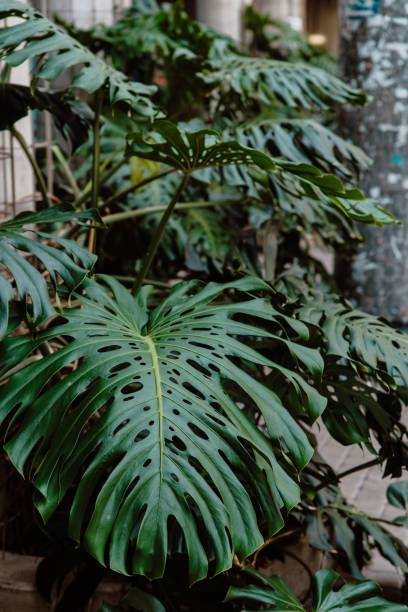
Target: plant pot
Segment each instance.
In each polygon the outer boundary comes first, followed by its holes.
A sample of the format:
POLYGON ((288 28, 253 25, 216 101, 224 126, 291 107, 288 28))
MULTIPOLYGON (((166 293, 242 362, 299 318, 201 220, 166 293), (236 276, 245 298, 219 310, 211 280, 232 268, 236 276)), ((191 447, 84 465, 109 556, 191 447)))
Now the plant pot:
MULTIPOLYGON (((34 556, 16 554, 7 552, 0 553, 0 612, 45 612, 51 609, 51 604, 44 599, 36 590, 35 579, 36 569, 42 558, 34 556)), ((88 608, 90 612, 96 612, 103 601, 113 604, 118 604, 128 588, 122 578, 110 576, 101 582, 94 594, 88 608)))

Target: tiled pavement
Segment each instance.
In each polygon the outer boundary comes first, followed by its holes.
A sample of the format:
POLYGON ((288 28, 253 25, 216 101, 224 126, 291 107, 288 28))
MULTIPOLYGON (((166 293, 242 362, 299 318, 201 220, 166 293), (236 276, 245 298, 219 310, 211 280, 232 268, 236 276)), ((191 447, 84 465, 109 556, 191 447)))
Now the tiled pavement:
MULTIPOLYGON (((389 504, 386 498, 386 490, 392 479, 381 477, 381 469, 378 465, 365 470, 351 474, 343 479, 341 485, 342 493, 349 503, 371 516, 384 518, 390 520, 403 513, 389 504)), ((318 439, 318 448, 321 455, 333 468, 337 472, 342 472, 370 460, 371 456, 368 452, 361 449, 356 445, 345 447, 339 444, 330 436, 323 427, 319 432, 315 431, 318 439)), ((387 592, 398 595, 408 603, 408 594, 405 586, 402 572, 394 567, 376 551, 369 565, 362 571, 367 578, 373 579, 387 589, 387 592)), ((394 526, 386 525, 386 528, 401 539, 408 545, 408 529, 394 526)), ((408 474, 404 479, 408 479, 408 474)))

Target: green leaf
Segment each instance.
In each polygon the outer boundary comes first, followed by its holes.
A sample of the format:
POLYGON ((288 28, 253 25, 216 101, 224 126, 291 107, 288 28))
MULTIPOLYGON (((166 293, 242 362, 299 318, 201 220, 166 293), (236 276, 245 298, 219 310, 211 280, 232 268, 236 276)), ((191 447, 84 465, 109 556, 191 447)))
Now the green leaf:
POLYGON ((363 610, 372 611, 405 612, 408 610, 407 606, 389 602, 379 597, 374 597, 366 598, 379 590, 378 585, 369 579, 358 584, 346 584, 338 590, 334 590, 335 584, 340 577, 333 569, 322 569, 315 574, 314 581, 314 596, 313 612, 359 612, 363 610), (353 602, 357 598, 359 601, 353 602), (360 601, 362 597, 364 600, 360 601))
POLYGON ((388 502, 395 507, 402 509, 406 511, 408 508, 408 481, 401 481, 390 484, 387 490, 386 494, 388 502))
MULTIPOLYGON (((371 611, 404 612, 408 610, 407 606, 393 603, 379 597, 369 597, 380 589, 375 582, 368 580, 358 583, 346 584, 338 590, 334 590, 335 585, 340 577, 333 569, 320 569, 313 578, 314 588, 314 596, 312 608, 312 612, 359 612, 364 610, 371 611)), ((228 592, 225 601, 229 601, 238 599, 253 600, 261 604, 270 604, 276 612, 305 612, 305 609, 294 595, 285 582, 280 576, 265 577, 250 566, 245 566, 243 570, 263 583, 263 587, 251 585, 243 588, 231 587, 228 592)), ((265 608, 261 607, 257 612, 265 608)))
POLYGON ((142 612, 165 612, 165 608, 158 599, 151 594, 136 587, 133 587, 126 595, 123 599, 122 603, 129 606, 133 609, 142 612))
POLYGON ((34 255, 43 265, 50 275, 56 289, 57 287, 57 272, 71 292, 81 283, 96 261, 96 257, 73 241, 32 229, 31 224, 42 224, 62 222, 71 222, 83 224, 92 220, 100 224, 100 215, 95 211, 76 212, 68 204, 50 208, 37 213, 22 213, 11 220, 0 224, 0 261, 8 272, 7 277, 0 276, 0 339, 6 334, 8 319, 8 303, 14 295, 13 280, 19 298, 26 300, 30 318, 33 325, 40 324, 54 313, 45 281, 39 270, 26 258, 27 254, 34 255), (65 250, 60 250, 46 243, 53 240, 65 250), (35 232, 40 241, 30 238, 25 234, 29 232, 35 232), (28 307, 28 297, 31 303, 28 307))
MULTIPOLYGON (((114 279, 100 277, 107 287, 88 280, 85 297, 80 297, 83 308, 64 311, 66 322, 41 332, 36 339, 8 337, 4 348, 12 358, 6 366, 10 369, 43 343, 61 336, 71 339, 70 343, 13 376, 0 392, 0 420, 11 418, 12 434, 5 448, 18 470, 30 476, 39 491, 37 505, 45 520, 50 516, 79 475, 80 481, 73 498, 70 525, 71 537, 82 542, 98 561, 121 573, 142 573, 152 579, 163 575, 168 551, 168 523, 175 522, 190 562, 191 582, 206 577, 209 561, 213 559, 215 574, 230 568, 234 553, 244 559, 264 542, 257 523, 261 519, 265 537, 282 527, 281 505, 291 508, 300 500, 297 486, 276 460, 273 448, 286 454, 292 465, 302 470, 313 452, 305 434, 282 405, 278 395, 247 374, 239 362, 276 367, 271 361, 242 342, 245 337, 275 338, 279 343, 282 315, 272 307, 268 298, 251 298, 243 302, 212 303, 224 291, 254 292, 271 290, 263 281, 250 277, 222 285, 211 283, 198 290, 196 282, 179 283, 152 313, 145 304, 151 288, 145 287, 133 297, 114 279), (273 445, 253 424, 229 396, 222 381, 234 380, 261 412, 273 445), (58 378, 68 364, 80 364, 63 379, 58 378), (243 314, 257 322, 257 326, 240 321, 243 314), (266 330, 261 324, 276 325, 276 334, 266 330)), ((302 346, 296 358, 303 360, 302 346)), ((290 351, 297 352, 293 342, 290 351)))
POLYGON ((336 294, 316 294, 312 292, 308 297, 307 304, 299 310, 299 315, 302 320, 321 326, 327 341, 329 354, 345 357, 375 371, 380 378, 388 374, 385 384, 393 383, 391 377, 395 379, 395 384, 405 387, 408 383, 408 335, 394 328, 384 320, 354 308, 351 303, 336 294))
POLYGON ((135 132, 128 134, 128 145, 127 154, 163 163, 189 174, 193 171, 211 167, 238 164, 254 164, 264 169, 272 171, 275 167, 274 163, 269 156, 259 151, 245 147, 236 141, 223 141, 220 135, 215 130, 203 129, 196 131, 183 131, 175 124, 167 120, 158 120, 153 124, 154 132, 135 132))
POLYGON ((148 86, 138 82, 130 81, 125 75, 102 60, 61 28, 46 18, 37 10, 15 0, 3 0, 0 10, 0 19, 16 17, 24 20, 16 25, 7 26, 0 30, 0 58, 13 66, 17 66, 28 60, 37 60, 38 69, 34 76, 51 82, 61 75, 66 69, 76 66, 81 66, 70 86, 79 87, 91 94, 105 85, 108 89, 110 103, 124 102, 142 117, 152 117, 158 113, 149 97, 157 90, 154 86, 148 86))
POLYGON ((238 599, 242 599, 254 601, 260 604, 267 604, 272 605, 275 612, 282 612, 286 611, 295 612, 305 612, 303 607, 299 601, 292 592, 284 580, 279 576, 265 577, 251 566, 245 566, 243 570, 260 581, 263 585, 262 587, 251 585, 244 587, 230 587, 224 600, 226 602, 232 601, 238 599))
POLYGON ((228 92, 232 91, 239 95, 243 104, 254 99, 266 104, 277 99, 287 106, 292 107, 301 107, 307 109, 317 106, 321 108, 328 108, 332 104, 337 102, 363 106, 367 101, 367 95, 361 90, 355 90, 334 76, 322 70, 303 63, 292 63, 264 58, 242 57, 228 55, 219 62, 213 62, 211 70, 203 71, 201 76, 206 83, 214 86, 218 85, 228 92))
POLYGON ((241 143, 275 155, 280 155, 289 161, 297 163, 305 162, 315 165, 325 172, 331 172, 346 177, 350 177, 353 169, 357 176, 361 168, 368 168, 371 164, 371 160, 361 149, 350 142, 345 140, 317 121, 310 119, 273 119, 261 116, 253 121, 238 127, 238 139, 241 143))
POLYGON ((46 110, 51 113, 62 134, 69 139, 74 150, 87 140, 89 130, 92 124, 92 112, 88 106, 63 94, 37 90, 33 92, 30 87, 6 83, 0 83, 0 108, 8 108, 7 113, 3 113, 0 117, 0 130, 10 130, 16 121, 27 115, 30 109, 46 110))

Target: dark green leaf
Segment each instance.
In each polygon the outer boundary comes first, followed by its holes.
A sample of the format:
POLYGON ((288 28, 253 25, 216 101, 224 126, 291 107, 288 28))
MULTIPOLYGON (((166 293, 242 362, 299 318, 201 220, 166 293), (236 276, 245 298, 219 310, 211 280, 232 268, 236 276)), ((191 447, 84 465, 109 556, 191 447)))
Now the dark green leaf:
POLYGON ((33 255, 43 264, 55 286, 57 286, 57 274, 62 278, 70 291, 77 287, 94 265, 96 257, 72 241, 34 230, 41 242, 25 235, 28 231, 33 232, 31 225, 64 222, 84 223, 91 221, 100 222, 99 214, 94 211, 75 212, 69 205, 55 207, 36 213, 23 213, 11 220, 0 224, 0 262, 6 269, 7 278, 0 275, 0 338, 6 334, 8 319, 8 303, 13 296, 13 279, 18 296, 28 302, 28 296, 31 303, 29 307, 31 322, 36 325, 44 321, 54 313, 44 278, 38 269, 26 257, 27 253, 33 255), (58 249, 46 243, 55 240, 64 250, 58 249))
POLYGON ((6 83, 0 83, 0 107, 2 111, 0 115, 0 130, 10 130, 15 122, 27 115, 30 109, 46 110, 52 114, 55 121, 62 134, 71 141, 73 150, 86 141, 92 121, 92 113, 88 106, 63 94, 37 90, 33 92, 29 87, 6 83))
POLYGON ((16 25, 7 26, 0 30, 0 58, 13 66, 17 66, 27 60, 45 59, 37 64, 41 67, 35 76, 50 81, 54 80, 70 67, 81 66, 71 85, 92 93, 106 85, 109 92, 110 103, 124 102, 140 115, 146 117, 152 117, 158 113, 149 98, 157 88, 137 82, 130 81, 126 76, 102 60, 72 37, 60 27, 50 21, 37 10, 15 0, 3 0, 0 9, 0 20, 14 16, 24 20, 16 25))
POLYGON ((240 96, 244 105, 249 100, 255 99, 267 104, 276 99, 291 107, 311 108, 315 106, 326 108, 336 102, 363 105, 367 102, 367 95, 361 90, 355 90, 334 76, 322 70, 303 63, 292 63, 264 58, 242 57, 228 55, 220 61, 213 63, 212 69, 202 73, 202 77, 205 82, 212 85, 218 85, 227 91, 231 90, 240 96))
POLYGON ((64 314, 67 322, 40 333, 37 338, 8 338, 5 348, 12 357, 6 368, 20 362, 43 342, 61 336, 72 338, 69 344, 15 375, 0 391, 0 417, 3 421, 18 406, 12 417, 13 435, 5 447, 19 471, 29 474, 41 495, 36 503, 45 520, 53 512, 82 469, 86 468, 73 499, 70 532, 101 562, 122 573, 142 573, 153 579, 163 575, 168 551, 167 527, 170 517, 174 517, 190 559, 191 582, 206 576, 209 559, 215 559, 215 573, 230 568, 234 552, 243 559, 264 542, 257 523, 262 518, 265 535, 282 527, 281 506, 293 507, 299 500, 297 485, 279 465, 273 453, 273 446, 234 403, 222 384, 225 379, 236 382, 260 410, 271 438, 300 470, 305 466, 313 452, 304 433, 283 406, 278 396, 246 373, 236 360, 272 367, 278 366, 236 338, 273 338, 289 347, 298 360, 315 369, 320 359, 312 359, 314 352, 271 332, 235 319, 235 315, 245 315, 279 328, 285 318, 264 298, 254 298, 238 303, 212 304, 223 290, 234 289, 241 292, 270 291, 268 284, 251 277, 223 285, 211 283, 197 292, 197 282, 180 283, 151 314, 145 305, 150 289, 146 286, 134 297, 110 277, 102 277, 109 289, 88 280, 82 309, 67 310, 64 314), (58 373, 79 359, 79 367, 59 381, 58 373))
POLYGON ((180 170, 185 173, 190 173, 205 168, 235 164, 255 164, 261 168, 273 171, 275 167, 274 163, 269 156, 259 151, 245 147, 236 141, 223 141, 216 130, 204 129, 196 131, 181 131, 177 125, 167 120, 157 120, 153 126, 155 131, 146 133, 142 132, 135 132, 128 135, 128 154, 163 163, 180 170))
MULTIPOLYGON (((379 597, 372 597, 366 598, 379 590, 378 585, 369 579, 360 583, 343 585, 339 590, 335 590, 335 585, 340 576, 333 569, 322 569, 314 575, 314 596, 312 612, 359 612, 365 610, 373 612, 407 612, 407 606, 389 602, 379 597)), ((251 585, 243 588, 231 587, 228 592, 225 601, 240 599, 256 601, 260 604, 270 604, 276 612, 305 612, 305 609, 294 595, 285 582, 280 576, 265 577, 250 566, 246 566, 243 570, 263 583, 263 587, 251 585)), ((261 607, 257 612, 265 608, 261 607)))

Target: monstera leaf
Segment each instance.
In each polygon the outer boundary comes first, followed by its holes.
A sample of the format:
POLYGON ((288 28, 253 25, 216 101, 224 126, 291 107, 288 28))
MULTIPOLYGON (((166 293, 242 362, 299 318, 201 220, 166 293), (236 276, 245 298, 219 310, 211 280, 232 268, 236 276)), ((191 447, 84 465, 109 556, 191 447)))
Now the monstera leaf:
POLYGON ((181 130, 177 125, 167 120, 157 120, 153 125, 154 131, 146 132, 141 131, 128 134, 128 141, 127 154, 163 163, 180 170, 185 174, 216 166, 224 166, 234 164, 254 164, 266 170, 275 170, 275 165, 272 159, 264 153, 244 146, 235 140, 231 141, 223 141, 220 135, 217 131, 209 129, 201 129, 194 131, 181 130))
POLYGON ((46 110, 51 113, 58 127, 63 135, 70 140, 73 150, 86 141, 92 122, 92 112, 87 105, 77 100, 71 99, 63 94, 37 90, 33 92, 30 87, 6 83, 0 83, 0 108, 7 109, 7 113, 3 113, 0 118, 0 130, 8 130, 12 128, 15 122, 27 115, 30 109, 46 110))
MULTIPOLYGON (((379 597, 370 597, 375 593, 380 589, 375 582, 368 580, 359 583, 343 585, 339 590, 335 590, 335 585, 340 576, 331 569, 320 569, 313 578, 314 594, 312 612, 355 612, 368 611, 407 612, 407 606, 389 602, 379 597)), ((224 601, 232 601, 238 599, 249 600, 259 604, 270 604, 275 612, 307 612, 303 606, 280 576, 265 577, 250 566, 245 566, 244 570, 259 581, 263 586, 252 585, 242 588, 231 586, 224 601)))
POLYGON ((106 85, 109 91, 109 99, 111 103, 123 101, 139 114, 145 117, 151 117, 158 113, 149 98, 157 89, 154 87, 131 81, 123 74, 95 55, 61 28, 46 18, 37 10, 15 0, 3 0, 0 9, 0 19, 15 17, 25 20, 15 25, 3 27, 0 32, 0 58, 15 67, 27 60, 38 60, 39 69, 35 76, 52 82, 67 69, 76 66, 81 66, 71 85, 92 93, 106 85))
POLYGON ((389 374, 385 382, 390 385, 390 375, 397 385, 404 386, 408 385, 408 335, 394 328, 384 320, 354 308, 350 302, 335 294, 320 295, 312 293, 306 304, 301 309, 299 313, 301 319, 321 326, 327 341, 329 354, 347 357, 351 362, 356 361, 375 370, 379 376, 382 371, 389 374))
POLYGON ((95 263, 96 257, 72 241, 38 231, 34 231, 40 240, 34 240, 26 235, 27 231, 33 232, 32 225, 65 222, 85 223, 90 221, 101 222, 98 213, 93 211, 76 212, 69 206, 58 206, 36 213, 23 213, 11 220, 0 224, 0 263, 4 268, 4 275, 0 275, 0 339, 6 333, 9 313, 8 303, 14 297, 13 278, 18 297, 26 300, 31 322, 35 325, 41 323, 54 313, 45 281, 41 273, 27 258, 28 253, 41 261, 56 286, 56 272, 60 276, 71 291, 79 285, 95 263), (46 244, 50 241, 58 243, 65 251, 46 244))
POLYGON ((326 172, 331 172, 346 177, 350 177, 353 171, 358 175, 360 168, 368 168, 371 162, 370 158, 358 147, 350 142, 345 140, 317 121, 310 119, 282 119, 278 120, 260 116, 254 121, 238 128, 237 132, 238 140, 243 144, 276 155, 282 155, 286 160, 298 163, 304 162, 313 164, 326 172))
POLYGON ((337 102, 363 106, 367 101, 367 95, 361 90, 353 89, 334 76, 322 70, 303 63, 292 63, 264 58, 242 57, 228 55, 219 62, 214 62, 210 70, 203 71, 202 78, 206 83, 223 88, 227 93, 231 90, 239 95, 244 105, 254 99, 267 104, 277 99, 281 101, 287 106, 293 107, 312 108, 316 106, 329 109, 329 105, 337 102))
MULTIPOLYGON (((213 303, 223 290, 271 292, 264 282, 251 277, 223 285, 212 283, 197 291, 197 282, 180 283, 156 309, 149 313, 146 302, 151 288, 145 286, 133 297, 115 280, 102 276, 107 288, 91 280, 86 283, 86 297, 80 297, 82 308, 64 311, 66 321, 41 332, 36 338, 12 337, 5 340, 3 372, 13 368, 44 342, 63 337, 71 341, 10 378, 0 391, 0 421, 8 420, 9 437, 5 449, 19 471, 29 476, 38 490, 37 506, 46 520, 78 477, 79 482, 73 497, 70 524, 71 536, 83 544, 102 563, 121 573, 142 573, 152 579, 162 576, 172 544, 168 542, 168 527, 172 525, 181 538, 177 548, 188 552, 191 582, 205 577, 211 560, 216 574, 230 567, 234 553, 243 559, 264 542, 257 521, 261 521, 264 536, 282 527, 281 506, 291 507, 299 501, 298 487, 276 460, 276 453, 285 455, 293 468, 303 469, 313 451, 304 433, 284 407, 276 394, 246 373, 244 363, 280 367, 236 338, 273 338, 292 354, 297 363, 316 373, 323 368, 318 352, 290 341, 280 332, 280 324, 293 325, 296 332, 307 336, 307 328, 275 311, 268 298, 251 298, 241 302, 213 303), (261 410, 271 441, 258 430, 226 391, 223 380, 233 381, 243 390, 242 401, 247 397, 261 410), (278 330, 273 333, 264 328, 272 325, 278 330), (243 317, 251 317, 253 324, 243 322, 243 317)), ((301 385, 299 365, 292 384, 301 385)))

